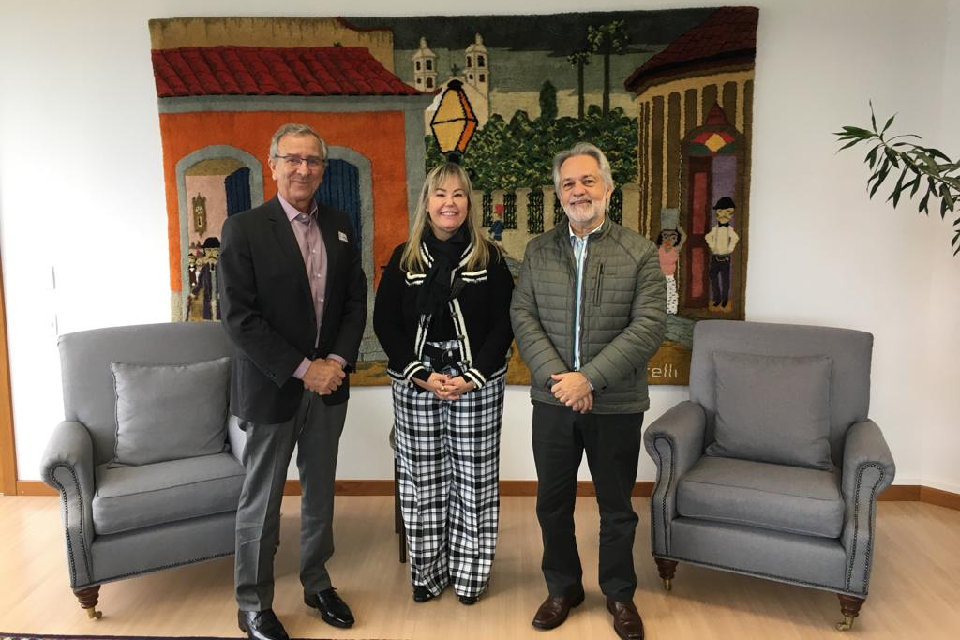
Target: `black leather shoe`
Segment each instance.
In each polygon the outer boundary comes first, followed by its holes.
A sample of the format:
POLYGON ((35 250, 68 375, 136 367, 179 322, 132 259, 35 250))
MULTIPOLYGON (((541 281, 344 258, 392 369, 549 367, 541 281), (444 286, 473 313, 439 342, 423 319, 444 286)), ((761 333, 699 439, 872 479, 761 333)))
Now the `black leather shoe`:
POLYGON ((338 595, 335 588, 331 587, 315 594, 305 594, 304 600, 307 605, 318 610, 323 621, 338 628, 350 628, 354 623, 354 617, 348 605, 338 595))
POLYGON ((643 640, 644 636, 644 630, 642 620, 635 605, 632 601, 625 602, 617 601, 608 598, 606 604, 608 611, 613 617, 614 628, 617 634, 624 640, 643 640))
POLYGON ((461 604, 467 605, 471 605, 475 604, 478 600, 479 596, 473 596, 459 595, 458 599, 461 604))
POLYGON ((413 601, 419 603, 428 602, 436 597, 430 592, 426 586, 415 586, 413 588, 413 601))
POLYGON ((241 631, 247 633, 247 638, 251 640, 289 640, 289 636, 271 608, 261 611, 238 611, 238 625, 241 631))
POLYGON ((570 610, 580 604, 584 601, 584 594, 582 591, 578 594, 570 597, 558 596, 550 596, 541 604, 532 621, 532 626, 537 629, 542 630, 548 630, 553 629, 559 626, 564 622, 568 615, 570 610))

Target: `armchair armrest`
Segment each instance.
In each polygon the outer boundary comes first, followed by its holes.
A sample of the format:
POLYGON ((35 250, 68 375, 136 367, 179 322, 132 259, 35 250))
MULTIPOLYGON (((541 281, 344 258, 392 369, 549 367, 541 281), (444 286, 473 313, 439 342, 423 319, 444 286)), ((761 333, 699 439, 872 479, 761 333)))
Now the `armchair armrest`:
POLYGON ((669 555, 669 524, 676 516, 676 493, 679 480, 702 456, 706 417, 702 407, 690 401, 684 401, 670 409, 648 427, 644 436, 645 447, 657 467, 657 475, 651 501, 652 545, 654 555, 669 555))
POLYGON ((92 544, 95 535, 92 512, 92 500, 95 493, 95 477, 93 443, 88 431, 82 423, 74 421, 63 421, 56 426, 41 459, 41 474, 43 481, 60 492, 62 508, 62 518, 65 530, 68 561, 72 588, 78 588, 94 583, 91 552, 92 544))
POLYGON ((845 583, 848 590, 863 596, 867 595, 875 531, 877 498, 881 492, 891 485, 895 475, 895 467, 890 450, 878 426, 872 420, 855 423, 848 430, 845 444, 841 482, 841 490, 845 505, 845 519, 842 541, 847 553, 847 563, 845 583))

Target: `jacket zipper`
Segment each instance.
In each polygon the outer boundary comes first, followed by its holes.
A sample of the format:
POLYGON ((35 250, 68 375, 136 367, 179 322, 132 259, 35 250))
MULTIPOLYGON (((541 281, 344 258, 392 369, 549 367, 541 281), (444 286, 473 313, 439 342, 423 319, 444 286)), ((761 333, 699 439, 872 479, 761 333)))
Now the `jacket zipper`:
POLYGON ((601 303, 603 280, 604 271, 604 267, 603 263, 599 263, 597 269, 595 281, 595 299, 594 301, 595 305, 599 305, 601 303))

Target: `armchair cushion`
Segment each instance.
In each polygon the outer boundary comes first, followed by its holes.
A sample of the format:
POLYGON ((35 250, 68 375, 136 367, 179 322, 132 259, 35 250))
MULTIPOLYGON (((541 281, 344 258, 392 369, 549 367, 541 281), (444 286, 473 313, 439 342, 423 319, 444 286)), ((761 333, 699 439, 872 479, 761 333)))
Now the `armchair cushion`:
POLYGON ((715 390, 716 416, 714 439, 706 451, 710 455, 819 469, 832 468, 830 444, 830 407, 831 359, 825 356, 788 357, 714 351, 713 356, 716 378, 715 390))
POLYGON ((219 513, 236 511, 246 470, 230 453, 225 453, 189 458, 147 465, 123 467, 107 464, 97 467, 97 493, 93 500, 93 516, 97 534, 106 535, 219 513))
POLYGON ((225 428, 227 419, 231 358, 225 357, 214 360, 185 364, 152 365, 111 363, 116 397, 116 440, 113 463, 120 465, 144 465, 196 456, 210 455, 224 451, 226 444, 225 428))
POLYGON ((681 516, 768 529, 789 533, 835 539, 840 537, 844 522, 845 506, 840 491, 839 470, 823 470, 775 465, 738 459, 704 456, 681 480, 678 487, 677 510, 681 516))

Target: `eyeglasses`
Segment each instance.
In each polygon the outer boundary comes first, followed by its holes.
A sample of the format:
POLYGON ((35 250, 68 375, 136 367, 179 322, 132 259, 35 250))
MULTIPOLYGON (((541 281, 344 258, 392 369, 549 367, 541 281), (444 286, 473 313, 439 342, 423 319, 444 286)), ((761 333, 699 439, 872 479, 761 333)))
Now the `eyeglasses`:
POLYGON ((305 157, 294 155, 276 155, 273 157, 284 161, 287 167, 292 168, 298 168, 305 162, 309 170, 317 170, 321 168, 324 163, 323 159, 315 156, 305 157))

